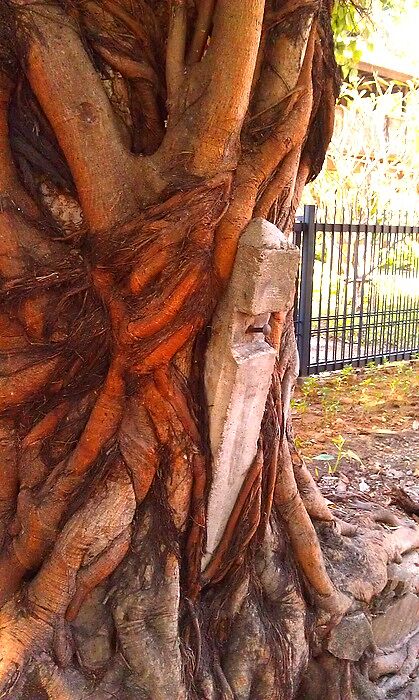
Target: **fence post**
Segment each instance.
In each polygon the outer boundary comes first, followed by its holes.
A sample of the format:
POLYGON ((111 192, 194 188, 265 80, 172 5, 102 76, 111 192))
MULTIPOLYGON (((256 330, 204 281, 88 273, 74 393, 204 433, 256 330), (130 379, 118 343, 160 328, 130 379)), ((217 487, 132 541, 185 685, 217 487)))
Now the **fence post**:
POLYGON ((316 224, 316 205, 304 205, 302 248, 301 273, 300 300, 299 307, 299 322, 301 330, 299 347, 300 365, 300 376, 305 376, 309 375, 310 359, 311 329, 313 281, 315 250, 316 224))

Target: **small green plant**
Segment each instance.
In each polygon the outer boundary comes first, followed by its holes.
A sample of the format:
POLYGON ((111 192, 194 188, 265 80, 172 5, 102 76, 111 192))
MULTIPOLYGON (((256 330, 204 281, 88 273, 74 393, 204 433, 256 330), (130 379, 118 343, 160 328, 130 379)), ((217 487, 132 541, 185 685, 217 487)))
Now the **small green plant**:
POLYGON ((314 376, 310 376, 305 378, 302 384, 301 389, 303 396, 308 397, 313 395, 317 391, 318 379, 314 376))
POLYGON ((344 367, 343 367, 339 374, 340 377, 345 378, 349 377, 355 374, 355 369, 352 365, 348 365, 344 367))
POLYGON ((325 420, 330 420, 334 418, 341 407, 341 404, 335 393, 332 388, 328 387, 323 387, 321 391, 322 396, 321 401, 323 413, 325 420))
POLYGON ((334 475, 338 469, 342 459, 345 455, 345 452, 343 448, 346 440, 342 435, 338 435, 336 438, 332 438, 332 442, 337 448, 337 453, 336 460, 334 465, 329 465, 328 470, 329 474, 334 475))
POLYGON ((291 399, 291 409, 297 412, 298 413, 304 413, 307 411, 308 407, 308 403, 305 397, 302 398, 294 399, 291 399))

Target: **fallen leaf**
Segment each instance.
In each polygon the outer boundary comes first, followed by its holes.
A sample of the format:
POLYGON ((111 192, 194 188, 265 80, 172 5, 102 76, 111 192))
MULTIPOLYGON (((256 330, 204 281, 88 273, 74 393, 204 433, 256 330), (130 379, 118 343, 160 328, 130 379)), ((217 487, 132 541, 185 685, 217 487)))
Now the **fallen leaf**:
POLYGON ((381 428, 377 428, 373 427, 371 432, 378 434, 386 435, 387 434, 397 434, 398 432, 399 431, 389 429, 381 428))
POLYGON ((363 463, 361 457, 354 451, 350 449, 349 449, 345 451, 345 456, 350 459, 355 461, 362 465, 363 465, 363 463))
POLYGON ((323 461, 331 461, 335 460, 335 456, 330 454, 324 453, 322 453, 318 455, 313 457, 312 459, 314 460, 323 461))

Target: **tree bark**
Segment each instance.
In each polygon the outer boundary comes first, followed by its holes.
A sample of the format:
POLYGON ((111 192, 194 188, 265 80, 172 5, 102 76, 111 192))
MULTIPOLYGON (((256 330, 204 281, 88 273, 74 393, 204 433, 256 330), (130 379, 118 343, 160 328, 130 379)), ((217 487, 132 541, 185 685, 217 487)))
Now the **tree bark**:
POLYGON ((319 171, 331 133, 338 83, 332 45, 329 3, 309 0, 160 1, 130 0, 6 0, 0 11, 0 138, 1 405, 0 536, 0 697, 61 700, 150 699, 262 700, 294 697, 307 664, 316 624, 331 625, 340 619, 353 599, 338 590, 323 557, 315 522, 335 533, 336 522, 294 449, 289 404, 298 366, 291 313, 271 318, 267 341, 278 352, 256 454, 215 555, 202 573, 212 467, 204 377, 205 356, 213 312, 228 286, 241 233, 252 218, 260 215, 280 225, 289 236, 303 185, 319 171))

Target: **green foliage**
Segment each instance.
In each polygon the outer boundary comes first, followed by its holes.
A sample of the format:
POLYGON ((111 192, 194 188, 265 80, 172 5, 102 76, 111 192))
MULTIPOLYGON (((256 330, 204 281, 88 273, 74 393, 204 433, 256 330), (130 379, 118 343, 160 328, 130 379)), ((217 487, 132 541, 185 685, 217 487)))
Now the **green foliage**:
POLYGON ((371 20, 368 18, 366 4, 365 0, 363 0, 363 4, 357 5, 353 3, 349 3, 344 0, 338 0, 335 5, 332 20, 332 28, 335 39, 335 55, 337 63, 341 68, 344 79, 351 83, 356 78, 357 74, 356 65, 361 61, 363 45, 370 40, 372 29, 371 20))
MULTIPOLYGON (((345 212, 347 216, 352 212, 354 220, 363 222, 376 220, 380 224, 385 215, 387 223, 397 224, 401 212, 403 223, 410 224, 417 220, 418 199, 419 139, 419 83, 410 80, 400 92, 395 81, 357 79, 353 84, 345 83, 342 90, 342 99, 337 109, 334 134, 328 150, 326 164, 318 178, 306 188, 303 197, 303 203, 314 203, 319 207, 321 217, 326 209, 333 212, 337 219, 345 212)), ((410 248, 401 257, 408 260, 416 257, 413 242, 405 241, 410 248)), ((321 260, 322 248, 316 250, 316 260, 321 260)))
POLYGON ((356 67, 366 49, 370 51, 374 49, 375 41, 381 41, 377 34, 377 28, 381 28, 384 19, 387 27, 392 26, 399 21, 404 14, 419 7, 419 0, 338 0, 335 4, 332 19, 332 28, 335 39, 335 55, 338 64, 341 68, 344 80, 351 83, 356 79, 357 75, 356 67))

